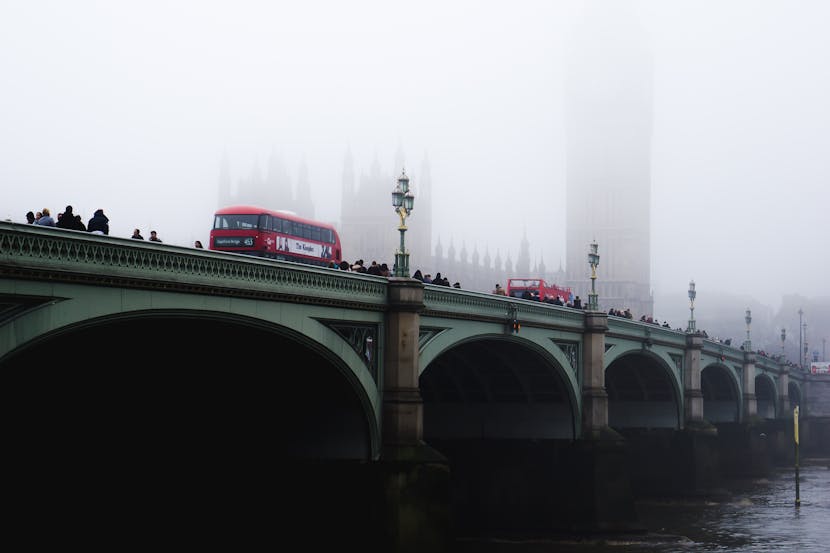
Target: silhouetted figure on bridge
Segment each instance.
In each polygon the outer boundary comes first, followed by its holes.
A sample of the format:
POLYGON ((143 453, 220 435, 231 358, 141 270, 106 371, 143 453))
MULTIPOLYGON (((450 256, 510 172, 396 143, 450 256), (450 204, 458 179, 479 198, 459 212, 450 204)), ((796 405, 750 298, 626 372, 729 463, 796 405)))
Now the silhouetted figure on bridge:
POLYGON ((26 213, 27 224, 34 224, 36 219, 35 218, 35 214, 31 211, 30 211, 26 213))
POLYGON ((58 220, 55 226, 59 228, 74 230, 81 230, 78 226, 76 217, 73 211, 73 207, 71 205, 67 205, 63 213, 58 215, 58 220))
POLYGON ((93 217, 90 219, 87 225, 87 230, 91 233, 109 235, 109 220, 102 209, 97 209, 94 213, 93 217))
POLYGON ((162 242, 162 240, 158 237, 157 232, 158 231, 152 230, 150 232, 150 236, 149 241, 162 242))
POLYGON ((135 228, 131 237, 133 239, 144 240, 144 237, 140 234, 140 229, 136 228, 136 230, 135 228))

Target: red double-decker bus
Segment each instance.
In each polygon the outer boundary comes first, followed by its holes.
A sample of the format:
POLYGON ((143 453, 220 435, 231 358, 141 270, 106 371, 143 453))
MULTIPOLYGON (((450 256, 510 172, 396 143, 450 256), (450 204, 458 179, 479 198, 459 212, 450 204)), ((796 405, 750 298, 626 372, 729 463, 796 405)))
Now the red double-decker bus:
POLYGON ((342 260, 341 242, 335 227, 331 224, 300 217, 289 211, 270 210, 255 206, 245 205, 224 207, 215 212, 213 227, 210 233, 209 249, 323 266, 327 266, 333 261, 337 266, 342 260))
POLYGON ((518 298, 533 299, 543 301, 559 297, 566 303, 574 298, 570 287, 561 287, 552 283, 547 283, 544 279, 538 278, 510 278, 507 282, 507 295, 518 298))

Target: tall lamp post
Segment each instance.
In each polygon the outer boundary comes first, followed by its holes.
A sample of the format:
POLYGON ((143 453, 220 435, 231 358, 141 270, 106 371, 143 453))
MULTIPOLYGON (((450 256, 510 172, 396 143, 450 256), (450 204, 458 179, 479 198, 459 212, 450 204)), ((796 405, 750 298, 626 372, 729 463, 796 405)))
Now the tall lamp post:
POLYGON ((409 188, 409 179, 403 170, 401 176, 398 178, 396 186, 392 193, 392 203, 400 219, 400 224, 398 228, 400 235, 400 246, 395 255, 395 259, 394 276, 407 278, 410 276, 409 271, 409 254, 405 248, 405 233, 407 229, 405 222, 407 217, 410 215, 414 205, 414 195, 409 188))
POLYGON ((588 255, 588 259, 591 270, 591 292, 588 299, 588 311, 598 311, 598 297, 595 288, 595 282, 597 277, 596 268, 599 263, 600 257, 598 253, 598 244, 594 240, 590 245, 590 250, 588 255))
POLYGON ((781 332, 780 339, 781 337, 782 351, 781 358, 782 362, 784 361, 785 357, 785 347, 786 333, 786 329, 782 327, 781 332))
POLYGON ((803 353, 801 351, 802 345, 804 342, 804 335, 803 331, 804 327, 801 324, 801 317, 804 313, 799 306, 798 311, 798 366, 803 368, 804 364, 801 362, 803 353))
POLYGON ((751 323, 752 319, 751 315, 751 311, 748 307, 745 312, 746 332, 746 336, 747 334, 746 340, 744 344, 744 351, 751 351, 750 328, 751 323))
POLYGON ((688 322, 687 333, 696 333, 695 323, 694 316, 694 301, 696 297, 695 283, 692 279, 689 284, 688 296, 690 301, 690 318, 688 322))

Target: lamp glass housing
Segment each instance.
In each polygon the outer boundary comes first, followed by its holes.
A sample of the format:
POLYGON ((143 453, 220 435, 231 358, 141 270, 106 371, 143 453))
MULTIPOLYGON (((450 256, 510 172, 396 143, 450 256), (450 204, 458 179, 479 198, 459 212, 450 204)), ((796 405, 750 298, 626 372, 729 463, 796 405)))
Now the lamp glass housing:
POLYGON ((407 193, 409 190, 409 178, 404 174, 402 174, 400 178, 399 176, 398 182, 398 186, 399 185, 403 193, 407 193))
POLYGON ((404 194, 401 189, 400 184, 392 191, 392 205, 397 208, 403 205, 404 194))
POLYGON ((589 265, 593 267, 598 266, 600 257, 598 254, 598 245, 595 241, 590 244, 590 250, 588 256, 589 265))

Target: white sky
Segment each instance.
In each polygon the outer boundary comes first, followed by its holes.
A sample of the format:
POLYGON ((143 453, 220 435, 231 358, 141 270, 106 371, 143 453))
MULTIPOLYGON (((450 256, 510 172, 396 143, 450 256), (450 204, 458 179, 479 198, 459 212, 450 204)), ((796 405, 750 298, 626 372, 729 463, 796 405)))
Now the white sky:
MULTIPOLYGON (((55 215, 69 203, 87 220, 99 206, 111 218, 111 234, 129 236, 133 228, 156 229, 164 241, 185 246, 209 234, 222 153, 228 152, 235 181, 276 150, 295 180, 301 159, 305 160, 319 218, 338 219, 343 156, 349 147, 359 170, 367 171, 376 155, 385 173, 398 174, 393 155, 401 143, 418 204, 418 169, 425 154, 432 165, 434 237, 455 245, 515 258, 525 230, 535 256, 554 268, 564 259, 565 138, 562 94, 567 38, 585 2, 569 1, 260 1, 84 1, 0 0, 0 216, 22 222, 26 211, 49 207, 55 215)), ((654 53, 654 114, 652 200, 652 283, 656 295, 685 292, 692 277, 703 290, 746 293, 772 305, 784 294, 828 296, 830 168, 830 2, 801 0, 621 1, 641 17, 654 53)), ((391 233, 397 219, 390 204, 391 233)))

